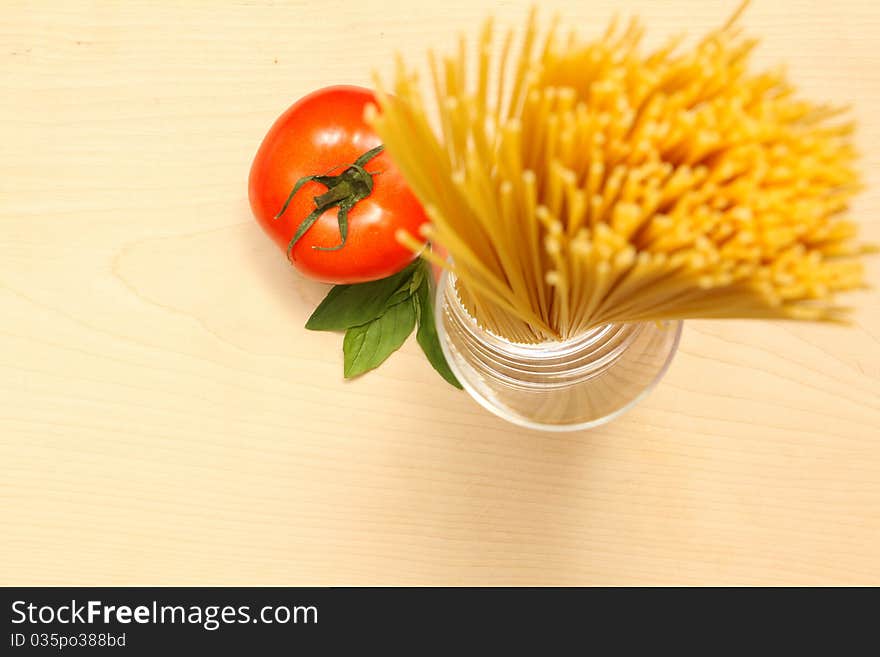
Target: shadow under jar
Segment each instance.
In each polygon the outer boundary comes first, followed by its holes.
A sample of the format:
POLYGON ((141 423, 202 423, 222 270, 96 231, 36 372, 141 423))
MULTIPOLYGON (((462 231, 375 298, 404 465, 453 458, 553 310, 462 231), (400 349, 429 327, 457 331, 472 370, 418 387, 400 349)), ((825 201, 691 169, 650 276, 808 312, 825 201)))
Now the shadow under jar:
POLYGON ((513 423, 530 428, 552 431, 582 430, 602 425, 626 411, 647 394, 665 373, 677 349, 682 328, 682 321, 670 321, 601 325, 568 340, 529 344, 514 343, 481 328, 460 301, 456 288, 454 275, 447 271, 441 276, 437 289, 435 318, 442 348, 451 368, 468 393, 487 410, 513 423))

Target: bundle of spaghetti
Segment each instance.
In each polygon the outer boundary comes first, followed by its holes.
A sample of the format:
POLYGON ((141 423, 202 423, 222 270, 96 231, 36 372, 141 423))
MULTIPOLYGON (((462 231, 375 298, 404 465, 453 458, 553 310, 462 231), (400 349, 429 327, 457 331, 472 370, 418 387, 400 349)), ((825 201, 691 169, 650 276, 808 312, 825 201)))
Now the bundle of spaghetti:
POLYGON ((653 52, 641 53, 642 27, 636 19, 620 30, 614 21, 601 38, 585 43, 573 32, 561 39, 555 23, 541 39, 533 9, 517 57, 513 57, 514 31, 505 32, 496 67, 493 63, 493 22, 488 20, 480 33, 473 84, 467 84, 467 49, 463 38, 455 56, 429 56, 435 108, 427 104, 417 76, 398 59, 394 84, 386 90, 377 78, 379 108, 369 118, 432 220, 420 236, 399 234, 399 240, 419 250, 427 238, 448 250, 460 299, 482 327, 517 343, 564 339, 603 323, 692 318, 782 318, 842 321, 848 310, 835 304, 835 293, 864 286, 859 256, 869 249, 855 242, 856 225, 842 216, 860 186, 851 139, 853 123, 840 119, 847 109, 800 100, 782 71, 751 73, 746 66, 756 42, 743 36, 735 17, 686 50, 678 37, 653 52))

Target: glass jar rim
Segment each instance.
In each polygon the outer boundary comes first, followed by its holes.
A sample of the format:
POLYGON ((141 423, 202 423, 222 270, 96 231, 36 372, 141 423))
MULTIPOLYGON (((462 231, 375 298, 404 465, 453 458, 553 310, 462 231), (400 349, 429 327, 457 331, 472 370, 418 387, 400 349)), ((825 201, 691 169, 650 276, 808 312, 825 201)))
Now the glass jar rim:
MULTIPOLYGON (((481 327, 462 303, 455 288, 455 276, 450 270, 443 270, 438 282, 435 298, 435 321, 443 353, 453 372, 467 392, 482 406, 494 414, 520 426, 547 431, 573 431, 593 428, 609 422, 631 408, 646 396, 662 378, 670 366, 679 345, 683 321, 669 322, 668 330, 675 331, 668 355, 654 378, 631 400, 609 414, 584 422, 569 424, 552 424, 529 420, 512 414, 497 406, 472 384, 461 369, 449 342, 448 330, 443 316, 448 312, 471 341, 496 358, 507 358, 514 372, 517 364, 528 364, 527 373, 540 379, 530 385, 546 389, 555 386, 540 378, 541 364, 562 363, 569 356, 581 354, 581 367, 568 368, 568 379, 557 385, 561 388, 579 384, 597 375, 613 364, 648 323, 602 325, 567 340, 542 342, 531 344, 513 342, 481 327), (615 330, 621 339, 596 360, 584 359, 592 353, 589 348, 607 346, 609 338, 613 340, 615 330), (623 326, 630 326, 630 330, 623 335, 619 335, 623 326)), ((493 371, 492 376, 508 385, 529 388, 529 383, 493 371)), ((549 368, 549 375, 560 373, 549 368)))

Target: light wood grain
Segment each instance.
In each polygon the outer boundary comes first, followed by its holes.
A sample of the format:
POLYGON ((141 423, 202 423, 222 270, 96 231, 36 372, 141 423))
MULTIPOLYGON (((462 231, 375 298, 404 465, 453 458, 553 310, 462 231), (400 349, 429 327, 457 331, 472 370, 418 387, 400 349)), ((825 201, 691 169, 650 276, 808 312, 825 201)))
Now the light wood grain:
MULTIPOLYGON (((439 380, 412 342, 362 381, 342 382, 340 335, 306 332, 302 323, 327 288, 298 278, 250 217, 245 190, 249 163, 267 127, 288 104, 311 89, 338 81, 368 84, 373 68, 388 72, 393 51, 420 58, 428 42, 446 48, 495 6, 502 24, 519 24, 526 3, 459 0, 448 2, 204 2, 5 2, 0 23, 0 516, 0 584, 880 584, 880 304, 877 293, 855 294, 856 325, 850 328, 759 322, 687 322, 679 355, 661 386, 635 410, 606 428, 569 435, 542 434, 506 425, 439 380)), ((880 6, 871 0, 827 2, 757 0, 744 22, 762 41, 758 63, 786 62, 806 94, 854 104, 868 189, 853 209, 868 238, 880 242, 880 6)), ((695 35, 725 19, 734 2, 551 2, 584 31, 598 33, 615 7, 643 14, 654 40, 685 29, 695 35)))

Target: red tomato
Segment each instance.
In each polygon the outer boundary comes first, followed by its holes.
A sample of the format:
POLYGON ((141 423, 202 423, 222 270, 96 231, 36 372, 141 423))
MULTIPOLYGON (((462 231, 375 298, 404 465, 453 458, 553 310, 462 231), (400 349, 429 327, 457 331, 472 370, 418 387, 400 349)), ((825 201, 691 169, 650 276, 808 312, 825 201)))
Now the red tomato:
MULTIPOLYGON (((326 185, 310 180, 295 194, 282 216, 275 219, 298 180, 309 175, 340 174, 366 152, 380 145, 381 141, 364 119, 364 108, 375 101, 372 91, 354 86, 335 86, 318 90, 302 98, 277 119, 262 142, 252 165, 249 180, 249 195, 252 211, 263 228, 285 253, 300 224, 317 207, 313 198, 328 191, 326 185)), ((387 153, 383 151, 363 166, 367 171, 380 173, 372 177, 373 187, 370 195, 357 202, 348 214, 348 235, 344 246, 338 250, 319 250, 339 245, 341 240, 336 208, 327 209, 295 244, 290 255, 294 266, 306 276, 329 283, 357 283, 386 277, 402 269, 414 258, 414 254, 395 239, 395 232, 401 227, 417 237, 419 227, 427 221, 424 210, 387 153)))

